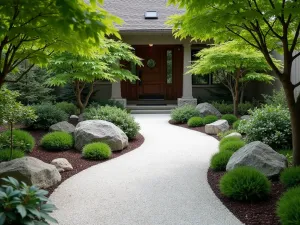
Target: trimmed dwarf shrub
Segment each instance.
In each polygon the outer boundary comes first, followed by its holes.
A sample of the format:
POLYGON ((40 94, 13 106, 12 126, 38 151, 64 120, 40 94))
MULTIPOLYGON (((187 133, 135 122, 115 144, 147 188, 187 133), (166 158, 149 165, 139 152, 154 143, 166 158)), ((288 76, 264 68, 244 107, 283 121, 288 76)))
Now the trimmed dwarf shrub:
MULTIPOLYGON (((27 153, 32 152, 33 149, 35 145, 35 141, 31 134, 28 132, 21 130, 13 130, 13 149, 16 149, 21 150, 27 153)), ((10 148, 11 137, 10 136, 10 131, 8 130, 1 133, 0 134, 0 149, 10 148)))
MULTIPOLYGON (((233 113, 233 104, 228 104, 223 101, 224 102, 212 102, 212 105, 222 114, 229 114, 233 113)), ((238 110, 239 115, 246 115, 250 109, 254 109, 256 105, 250 102, 246 102, 244 103, 239 103, 238 110)))
POLYGON ((134 139, 138 133, 140 129, 139 125, 129 113, 125 110, 116 107, 108 106, 102 106, 100 107, 92 107, 87 109, 84 113, 84 118, 87 120, 104 120, 112 123, 119 127, 127 136, 130 139, 134 139))
POLYGON ((300 223, 300 195, 300 187, 296 187, 288 190, 280 199, 277 204, 277 211, 276 211, 282 225, 299 225, 300 223))
POLYGON ((214 170, 215 171, 226 171, 226 166, 229 160, 233 154, 233 152, 227 151, 222 151, 224 152, 220 152, 213 155, 210 161, 210 168, 214 170))
POLYGON ((193 117, 189 119, 187 124, 188 124, 189 127, 199 127, 204 125, 204 123, 203 118, 199 117, 193 117))
POLYGON ((22 183, 11 177, 3 178, 1 182, 0 193, 0 205, 1 213, 0 220, 1 224, 10 225, 40 225, 59 224, 50 214, 57 208, 52 204, 51 204, 46 196, 48 195, 48 191, 43 190, 38 188, 34 186, 27 186, 23 181, 22 183))
POLYGON ((74 143, 72 135, 66 132, 57 131, 46 134, 41 140, 41 145, 44 149, 49 150, 67 150, 72 148, 74 143))
POLYGON ((179 123, 187 123, 190 118, 194 117, 198 117, 200 116, 200 112, 197 110, 195 106, 189 105, 184 105, 184 106, 176 108, 171 111, 171 118, 174 122, 179 123))
POLYGON ((41 129, 48 130, 50 126, 54 124, 62 121, 66 121, 68 119, 68 115, 63 111, 59 109, 54 105, 48 104, 43 104, 39 105, 32 106, 35 111, 35 113, 38 117, 35 121, 31 120, 26 120, 25 118, 25 125, 31 128, 36 129, 41 129))
POLYGON ((235 200, 242 201, 255 201, 262 200, 267 198, 271 190, 271 184, 267 177, 257 170, 253 168, 249 167, 239 167, 229 172, 222 177, 220 181, 220 189, 222 194, 226 196, 235 200))
POLYGON ((300 167, 289 167, 291 168, 286 168, 280 175, 280 180, 283 185, 288 188, 294 187, 300 185, 300 167))
POLYGON ((227 122, 231 125, 239 119, 234 115, 232 114, 226 114, 222 116, 221 119, 227 120, 227 122))
POLYGON ((237 137, 226 137, 225 139, 225 137, 221 139, 219 143, 219 147, 220 147, 224 144, 228 142, 236 141, 240 141, 241 139, 237 137))
POLYGON ((73 115, 77 113, 77 109, 76 105, 72 104, 74 103, 64 102, 60 102, 55 105, 55 106, 59 109, 63 111, 67 114, 69 115, 73 115))
POLYGON ((260 141, 268 145, 277 150, 282 149, 290 149, 292 141, 292 134, 290 116, 289 111, 281 106, 269 106, 267 105, 262 108, 259 108, 249 112, 252 114, 250 119, 246 121, 242 121, 239 126, 238 130, 242 133, 246 134, 246 138, 247 142, 260 141))
POLYGON ((209 115, 203 118, 205 124, 209 124, 217 121, 218 119, 218 117, 214 115, 209 115))
POLYGON ((84 147, 82 153, 83 157, 87 159, 97 160, 106 159, 110 158, 111 154, 112 154, 110 146, 105 143, 97 142, 89 144, 85 146, 84 147))
MULTIPOLYGON (((1 149, 0 152, 0 162, 6 161, 10 161, 11 160, 10 158, 11 150, 9 149, 1 149)), ((18 150, 14 149, 12 152, 12 160, 15 159, 24 157, 25 155, 24 151, 20 150, 18 150)))
POLYGON ((219 150, 222 151, 228 151, 235 152, 239 150, 240 148, 244 147, 246 143, 242 140, 237 140, 239 141, 235 140, 237 141, 231 141, 224 143, 223 144, 219 146, 219 150))
POLYGON ((239 126, 241 120, 238 120, 234 122, 232 126, 233 126, 233 129, 237 130, 239 126))

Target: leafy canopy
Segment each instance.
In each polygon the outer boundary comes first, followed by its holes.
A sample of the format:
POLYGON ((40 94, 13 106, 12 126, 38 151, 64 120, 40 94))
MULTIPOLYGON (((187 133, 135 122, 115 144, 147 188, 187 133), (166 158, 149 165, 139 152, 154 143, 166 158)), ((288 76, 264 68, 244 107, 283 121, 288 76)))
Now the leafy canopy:
MULTIPOLYGON (((99 45, 101 39, 108 35, 115 35, 119 37, 117 30, 114 25, 122 23, 120 19, 112 15, 100 7, 104 0, 91 0, 89 4, 82 0, 42 0, 23 0, 19 1, 11 0, 0 0, 0 85, 4 84, 4 79, 8 73, 15 71, 20 63, 27 59, 32 65, 23 74, 27 72, 36 64, 42 65, 47 63, 49 56, 55 51, 69 51, 78 54, 86 55, 90 54, 94 47, 99 45)), ((17 80, 23 76, 14 78, 17 80)))

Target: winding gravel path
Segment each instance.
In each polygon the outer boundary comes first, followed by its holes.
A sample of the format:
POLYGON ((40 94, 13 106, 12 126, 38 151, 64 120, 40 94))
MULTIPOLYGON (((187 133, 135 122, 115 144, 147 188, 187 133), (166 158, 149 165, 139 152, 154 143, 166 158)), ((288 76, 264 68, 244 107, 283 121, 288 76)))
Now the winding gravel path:
POLYGON ((168 124, 169 115, 136 115, 136 119, 141 125, 141 132, 145 138, 145 143, 138 149, 117 158, 90 168, 72 177, 59 186, 51 196, 51 200, 59 209, 52 215, 59 220, 59 225, 242 225, 240 221, 234 217, 212 192, 207 182, 206 176, 210 157, 217 149, 218 141, 211 137, 201 133, 168 124))

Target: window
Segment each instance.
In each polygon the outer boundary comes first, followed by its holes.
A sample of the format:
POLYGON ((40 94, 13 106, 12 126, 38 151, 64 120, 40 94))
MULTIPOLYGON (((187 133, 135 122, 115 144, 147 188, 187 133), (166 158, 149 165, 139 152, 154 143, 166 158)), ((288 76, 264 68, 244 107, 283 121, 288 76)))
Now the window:
POLYGON ((173 54, 172 50, 167 50, 167 84, 172 84, 173 82, 173 54))
POLYGON ((158 19, 158 15, 157 11, 149 11, 145 12, 145 19, 158 19))
MULTIPOLYGON (((214 75, 212 74, 207 74, 209 75, 201 76, 193 75, 192 78, 192 84, 195 85, 217 85, 221 83, 214 79, 214 75)), ((192 63, 198 59, 199 58, 195 55, 202 49, 192 49, 191 51, 191 55, 192 63)))

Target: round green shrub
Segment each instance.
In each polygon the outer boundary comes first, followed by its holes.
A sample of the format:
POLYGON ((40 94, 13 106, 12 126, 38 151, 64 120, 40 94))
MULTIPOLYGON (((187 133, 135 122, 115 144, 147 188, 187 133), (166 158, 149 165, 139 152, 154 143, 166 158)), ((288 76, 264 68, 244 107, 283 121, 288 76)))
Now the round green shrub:
POLYGON ((194 117, 198 117, 200 116, 200 112, 197 110, 195 106, 189 105, 186 105, 179 107, 172 110, 171 113, 171 118, 174 122, 179 123, 187 123, 190 118, 194 117))
POLYGON ((96 143, 92 143, 85 146, 84 147, 82 153, 83 157, 87 159, 97 160, 106 159, 110 158, 111 154, 112 154, 110 146, 105 143, 97 142, 96 143))
POLYGON ((229 142, 236 141, 240 141, 241 139, 237 137, 225 137, 221 139, 219 143, 219 147, 220 147, 224 144, 228 143, 229 142))
POLYGON ((228 131, 220 132, 216 135, 221 139, 222 139, 232 133, 238 132, 235 130, 226 130, 228 131))
POLYGON ((281 183, 284 184, 285 187, 289 188, 294 187, 300 185, 300 167, 289 167, 291 168, 287 168, 281 173, 280 178, 281 183))
POLYGON ((300 187, 296 187, 288 190, 280 199, 277 204, 277 209, 276 211, 282 225, 299 225, 300 223, 300 187))
MULTIPOLYGON (((6 161, 10 161, 10 157, 11 151, 10 149, 2 149, 4 150, 0 150, 0 162, 6 161)), ((13 150, 12 159, 14 159, 21 158, 25 156, 25 155, 24 151, 15 149, 13 150)))
POLYGON ((233 152, 227 151, 222 151, 224 152, 220 152, 213 155, 210 162, 210 168, 211 168, 215 171, 226 171, 226 166, 229 160, 233 154, 233 152))
POLYGON ((237 130, 239 126, 241 120, 238 120, 234 122, 233 125, 233 129, 237 130))
POLYGON ((203 119, 205 124, 209 124, 217 121, 218 119, 218 117, 214 115, 207 115, 209 116, 205 116, 203 119))
POLYGON ((63 111, 59 109, 54 105, 48 104, 43 104, 39 105, 32 106, 35 111, 35 113, 38 117, 35 121, 31 120, 26 120, 25 118, 25 125, 31 128, 36 129, 41 129, 48 130, 50 126, 57 123, 62 121, 66 121, 68 119, 68 115, 63 111))
POLYGON ((267 177, 257 170, 253 168, 247 167, 239 167, 229 172, 222 177, 220 181, 220 187, 221 193, 230 198, 241 201, 253 201, 262 200, 268 197, 271 190, 271 184, 267 177))
POLYGON ((234 115, 232 114, 226 114, 222 116, 221 119, 227 120, 230 125, 231 125, 239 119, 234 115))
POLYGON ((256 109, 252 111, 250 110, 251 117, 249 120, 241 121, 238 129, 240 133, 246 134, 246 142, 260 141, 268 145, 277 150, 282 149, 290 149, 292 144, 292 134, 290 116, 288 109, 279 106, 265 105, 264 107, 256 109))
POLYGON ((189 127, 199 127, 204 125, 204 122, 202 118, 200 117, 193 117, 189 119, 187 124, 188 124, 189 127))
POLYGON ((72 103, 64 102, 60 102, 55 105, 58 109, 59 109, 63 111, 69 115, 73 115, 77 113, 77 109, 76 105, 75 105, 72 103))
POLYGON ((104 120, 112 123, 119 127, 127 136, 130 139, 134 139, 138 133, 140 129, 139 125, 134 119, 127 111, 114 106, 110 106, 106 105, 108 106, 93 107, 86 109, 86 110, 84 114, 84 118, 88 120, 104 120))
POLYGON ((45 135, 41 140, 41 146, 47 150, 64 150, 71 149, 73 146, 73 136, 70 134, 65 132, 57 131, 56 132, 52 132, 45 135))
POLYGON ((245 146, 245 142, 243 140, 239 140, 237 141, 233 141, 227 142, 219 146, 219 150, 222 151, 228 151, 235 152, 239 150, 241 148, 245 146))
MULTIPOLYGON (((35 145, 35 141, 31 134, 28 132, 21 130, 13 130, 13 149, 16 149, 21 150, 28 153, 32 151, 35 145)), ((11 137, 10 136, 10 131, 8 130, 1 133, 0 134, 0 149, 10 148, 11 137)))

